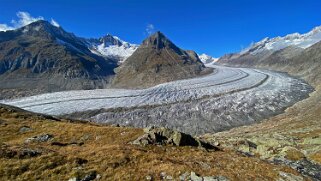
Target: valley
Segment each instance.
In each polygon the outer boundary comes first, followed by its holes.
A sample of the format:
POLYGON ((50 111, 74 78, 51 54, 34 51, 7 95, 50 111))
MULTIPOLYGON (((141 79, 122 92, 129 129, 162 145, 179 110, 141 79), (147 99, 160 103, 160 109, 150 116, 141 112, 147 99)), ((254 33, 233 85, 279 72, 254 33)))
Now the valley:
MULTIPOLYGON (((241 180, 310 181, 321 181, 321 27, 317 21, 312 24, 306 21, 298 26, 279 17, 263 24, 260 15, 270 12, 272 8, 261 11, 263 2, 258 3, 261 8, 250 8, 249 23, 241 23, 242 17, 232 16, 238 22, 226 21, 227 9, 222 8, 220 19, 211 11, 195 11, 196 2, 179 14, 178 9, 167 11, 177 2, 171 1, 160 15, 157 10, 168 2, 164 1, 148 8, 141 9, 136 2, 120 9, 112 3, 100 13, 94 12, 87 7, 91 15, 82 12, 76 15, 96 16, 90 23, 73 17, 59 23, 79 34, 67 31, 55 20, 42 17, 33 17, 27 12, 16 12, 18 19, 0 26, 0 180, 66 180, 70 181, 125 180, 237 181, 241 180), (161 19, 155 27, 146 20, 139 23, 137 17, 148 10, 152 20, 161 19), (123 21, 116 20, 120 15, 128 18, 123 21), (130 13, 131 6, 136 6, 135 13, 130 13), (245 32, 241 31, 244 25, 248 26, 245 32), (246 48, 242 47, 244 42, 250 45, 246 48), (142 22, 147 28, 142 32, 142 22), (213 22, 218 19, 225 23, 213 22), (266 27, 266 23, 276 26, 266 27), (211 28, 205 28, 212 23, 211 28), (295 31, 299 33, 286 34, 295 31), (254 14, 260 21, 255 20, 254 14)), ((243 10, 240 5, 234 7, 228 3, 228 10, 243 10)), ((188 3, 179 3, 180 8, 188 3)), ((282 11, 292 6, 287 4, 282 11)), ((216 1, 214 7, 221 7, 216 1)))
POLYGON ((60 116, 64 115, 68 117, 92 121, 97 123, 118 124, 125 126, 144 127, 153 125, 160 126, 164 126, 191 134, 201 134, 215 132, 229 129, 234 127, 251 124, 258 122, 265 118, 280 113, 286 108, 307 97, 309 93, 314 89, 302 80, 291 77, 283 73, 256 69, 244 68, 234 68, 210 64, 206 66, 214 69, 213 73, 201 77, 164 83, 150 88, 137 90, 119 89, 107 89, 85 90, 50 93, 34 96, 10 100, 3 100, 1 103, 19 107, 29 111, 51 115, 60 116))

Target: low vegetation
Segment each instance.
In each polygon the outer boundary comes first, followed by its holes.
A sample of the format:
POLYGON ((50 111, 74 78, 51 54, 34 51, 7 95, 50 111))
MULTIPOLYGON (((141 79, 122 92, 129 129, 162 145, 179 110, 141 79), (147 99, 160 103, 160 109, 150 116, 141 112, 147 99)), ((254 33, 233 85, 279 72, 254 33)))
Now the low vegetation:
POLYGON ((12 107, 0 106, 0 146, 0 180, 64 180, 85 178, 89 180, 95 179, 106 180, 143 180, 150 179, 154 180, 169 179, 177 179, 184 174, 194 172, 202 176, 222 176, 231 180, 274 180, 284 177, 284 173, 293 177, 299 176, 298 172, 286 166, 271 164, 254 157, 249 157, 230 149, 214 150, 207 150, 203 148, 184 146, 180 147, 167 145, 151 145, 143 146, 130 143, 144 134, 142 129, 111 126, 104 126, 78 121, 56 119, 51 117, 29 113, 12 107))

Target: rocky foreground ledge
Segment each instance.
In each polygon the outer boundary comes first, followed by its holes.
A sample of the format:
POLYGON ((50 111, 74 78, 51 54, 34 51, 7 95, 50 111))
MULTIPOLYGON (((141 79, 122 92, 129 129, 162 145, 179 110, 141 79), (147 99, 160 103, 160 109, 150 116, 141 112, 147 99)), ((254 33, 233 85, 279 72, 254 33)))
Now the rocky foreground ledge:
POLYGON ((0 106, 0 180, 110 180, 222 180, 310 180, 308 176, 304 176, 294 169, 282 164, 269 163, 258 158, 245 155, 232 149, 213 145, 209 148, 205 141, 182 133, 164 128, 149 128, 144 130, 135 128, 111 126, 103 126, 85 122, 61 119, 56 119, 52 117, 30 113, 16 108, 5 106, 0 106))

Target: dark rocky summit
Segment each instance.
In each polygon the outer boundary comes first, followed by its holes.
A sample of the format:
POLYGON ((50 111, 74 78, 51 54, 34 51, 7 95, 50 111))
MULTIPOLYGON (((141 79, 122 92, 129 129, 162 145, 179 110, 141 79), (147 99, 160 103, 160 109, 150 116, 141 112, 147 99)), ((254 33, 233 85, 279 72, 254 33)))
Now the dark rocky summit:
POLYGON ((189 78, 205 74, 208 70, 203 64, 195 52, 191 51, 184 51, 175 45, 160 32, 157 32, 144 40, 142 44, 120 67, 116 69, 116 75, 113 84, 114 87, 131 88, 143 88, 175 80, 189 78))

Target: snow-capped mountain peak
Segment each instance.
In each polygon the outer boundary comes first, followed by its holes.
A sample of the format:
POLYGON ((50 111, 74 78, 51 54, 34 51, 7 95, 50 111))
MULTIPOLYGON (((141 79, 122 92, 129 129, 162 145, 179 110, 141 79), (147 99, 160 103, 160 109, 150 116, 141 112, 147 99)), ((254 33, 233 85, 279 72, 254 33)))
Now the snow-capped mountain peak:
POLYGON ((285 35, 287 36, 281 37, 280 36, 273 38, 265 38, 260 41, 252 44, 247 48, 240 52, 242 53, 241 54, 251 53, 249 54, 255 55, 262 52, 267 51, 275 51, 291 46, 296 46, 302 48, 307 48, 320 41, 321 41, 321 26, 319 26, 314 28, 309 32, 305 34, 296 33, 285 35))
POLYGON ((126 43, 128 43, 115 36, 113 36, 109 34, 108 34, 104 36, 99 39, 100 43, 104 43, 105 46, 109 46, 114 45, 121 46, 126 43))
POLYGON ((319 33, 321 32, 321 26, 318 26, 314 28, 313 27, 312 31, 311 31, 307 34, 311 34, 309 35, 319 33))
POLYGON ((129 43, 125 41, 122 40, 116 36, 110 35, 111 34, 106 34, 106 35, 98 39, 92 39, 88 40, 90 45, 90 49, 93 53, 106 57, 111 58, 115 58, 119 60, 119 63, 121 63, 125 60, 130 56, 131 56, 134 51, 138 48, 138 45, 129 43))
POLYGON ((218 59, 219 58, 215 58, 206 54, 203 53, 203 54, 198 55, 201 61, 205 64, 209 63, 213 63, 217 61, 218 59))

